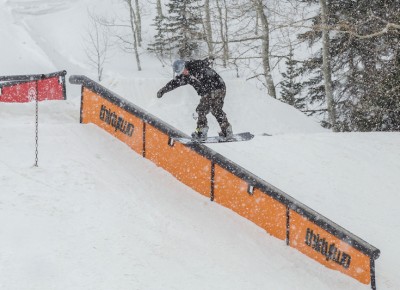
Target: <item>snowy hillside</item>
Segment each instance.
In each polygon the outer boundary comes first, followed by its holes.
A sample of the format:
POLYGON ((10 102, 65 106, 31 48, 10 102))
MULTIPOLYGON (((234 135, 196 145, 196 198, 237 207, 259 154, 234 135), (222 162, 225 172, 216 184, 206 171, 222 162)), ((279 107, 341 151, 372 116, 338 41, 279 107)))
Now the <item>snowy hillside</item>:
MULTIPOLYGON (((95 126, 79 124, 80 87, 67 85, 68 100, 63 102, 45 102, 40 104, 39 168, 33 168, 34 154, 34 104, 0 104, 0 217, 3 222, 0 226, 0 289, 251 289, 369 289, 369 287, 337 272, 329 270, 269 235, 250 222, 180 184, 171 176, 95 126)), ((377 289, 400 289, 399 265, 400 251, 396 244, 400 237, 400 214, 398 210, 400 181, 400 133, 331 133, 289 106, 268 97, 250 84, 217 67, 227 84, 226 110, 235 131, 251 131, 257 135, 251 142, 210 146, 214 150, 226 156, 381 250, 381 257, 376 261, 377 289), (270 137, 260 136, 264 132, 274 134, 270 137)), ((66 69, 69 74, 83 74, 95 79, 94 71, 86 62, 82 38, 88 25, 87 9, 95 9, 99 13, 122 13, 120 1, 0 0, 0 30, 3 36, 1 46, 0 75, 43 73, 66 69)), ((115 49, 106 67, 105 86, 186 133, 190 133, 195 125, 192 115, 199 99, 191 87, 183 87, 166 94, 161 100, 155 97, 157 90, 171 78, 170 67, 162 68, 159 62, 148 55, 143 55, 143 72, 135 72, 134 57, 115 49)), ((210 134, 218 132, 217 123, 210 117, 210 134)), ((147 21, 151 21, 149 1, 147 21)))

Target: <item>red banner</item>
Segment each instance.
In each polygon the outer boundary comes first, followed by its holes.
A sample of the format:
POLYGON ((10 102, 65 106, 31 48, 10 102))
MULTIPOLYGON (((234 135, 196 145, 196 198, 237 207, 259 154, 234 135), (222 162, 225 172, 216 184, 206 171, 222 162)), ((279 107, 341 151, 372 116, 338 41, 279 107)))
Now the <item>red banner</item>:
MULTIPOLYGON (((50 100, 66 100, 65 79, 65 71, 48 75, 32 76, 29 80, 29 76, 19 76, 27 80, 18 80, 0 83, 0 102, 16 102, 21 103, 35 101, 37 96, 39 101, 50 100)), ((13 80, 13 77, 3 77, 3 79, 7 78, 7 80, 13 80)), ((15 77, 16 80, 19 77, 15 77)))

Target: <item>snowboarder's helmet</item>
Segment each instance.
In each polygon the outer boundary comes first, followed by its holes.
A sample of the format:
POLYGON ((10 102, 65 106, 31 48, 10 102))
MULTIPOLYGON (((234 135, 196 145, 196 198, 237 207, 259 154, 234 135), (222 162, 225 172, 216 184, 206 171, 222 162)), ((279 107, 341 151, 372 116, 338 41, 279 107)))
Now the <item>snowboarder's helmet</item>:
POLYGON ((173 64, 173 70, 176 74, 181 75, 185 68, 185 61, 180 59, 176 60, 175 60, 173 64))

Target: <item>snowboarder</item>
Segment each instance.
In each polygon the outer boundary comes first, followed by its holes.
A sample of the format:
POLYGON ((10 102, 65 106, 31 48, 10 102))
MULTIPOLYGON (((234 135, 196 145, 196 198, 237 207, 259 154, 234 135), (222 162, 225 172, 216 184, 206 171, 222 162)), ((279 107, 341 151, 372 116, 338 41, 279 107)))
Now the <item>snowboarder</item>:
POLYGON ((169 82, 157 92, 157 97, 160 98, 166 93, 175 89, 181 86, 189 84, 193 86, 200 98, 200 102, 196 109, 196 112, 198 116, 197 123, 197 127, 192 134, 192 139, 205 140, 207 137, 208 129, 206 116, 211 112, 218 122, 221 129, 219 136, 228 139, 233 135, 232 128, 227 118, 226 113, 222 110, 226 93, 226 87, 222 78, 209 66, 213 63, 213 58, 208 58, 201 60, 194 60, 186 61, 179 59, 173 62, 173 69, 176 74, 175 78, 169 82))

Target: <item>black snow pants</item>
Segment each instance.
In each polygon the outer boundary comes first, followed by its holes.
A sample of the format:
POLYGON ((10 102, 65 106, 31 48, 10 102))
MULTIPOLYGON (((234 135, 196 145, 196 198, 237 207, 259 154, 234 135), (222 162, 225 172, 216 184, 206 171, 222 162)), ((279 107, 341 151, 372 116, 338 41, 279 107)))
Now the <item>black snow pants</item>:
POLYGON ((201 97, 200 102, 196 109, 198 116, 197 124, 197 128, 203 128, 207 126, 207 115, 211 112, 218 122, 220 127, 224 133, 226 129, 230 125, 227 118, 226 113, 222 110, 224 103, 224 99, 226 94, 226 90, 216 90, 212 92, 201 97))

